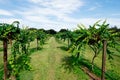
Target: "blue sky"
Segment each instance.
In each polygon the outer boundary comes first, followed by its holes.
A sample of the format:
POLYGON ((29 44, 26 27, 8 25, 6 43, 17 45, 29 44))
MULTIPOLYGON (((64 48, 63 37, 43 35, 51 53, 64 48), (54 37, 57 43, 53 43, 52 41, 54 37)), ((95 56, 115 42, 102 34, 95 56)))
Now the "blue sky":
POLYGON ((76 28, 77 28, 77 24, 82 24, 86 25, 87 28, 89 24, 90 26, 98 20, 103 20, 107 19, 107 22, 112 26, 116 25, 116 26, 120 27, 120 0, 0 0, 0 23, 11 23, 16 20, 20 21, 21 25, 19 26, 26 26, 38 28, 51 29, 60 30, 61 28, 72 29, 72 30, 76 28))

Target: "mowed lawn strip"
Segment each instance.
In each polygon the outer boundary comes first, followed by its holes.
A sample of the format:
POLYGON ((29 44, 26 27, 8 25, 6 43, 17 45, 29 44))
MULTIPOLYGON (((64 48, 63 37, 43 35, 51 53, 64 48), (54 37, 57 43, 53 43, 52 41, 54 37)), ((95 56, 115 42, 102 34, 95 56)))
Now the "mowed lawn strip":
MULTIPOLYGON (((43 47, 43 49, 35 52, 31 54, 31 63, 32 71, 28 71, 24 72, 21 73, 20 80, 89 80, 89 77, 81 70, 79 70, 79 74, 76 74, 72 71, 70 72, 66 70, 66 69, 62 67, 62 62, 63 64, 62 60, 65 56, 69 56, 70 54, 66 51, 61 50, 59 47, 64 45, 57 42, 56 41, 54 37, 51 37, 46 43, 43 47)), ((35 43, 36 44, 35 42, 31 44, 32 46, 33 48, 33 46, 36 47, 35 43)))

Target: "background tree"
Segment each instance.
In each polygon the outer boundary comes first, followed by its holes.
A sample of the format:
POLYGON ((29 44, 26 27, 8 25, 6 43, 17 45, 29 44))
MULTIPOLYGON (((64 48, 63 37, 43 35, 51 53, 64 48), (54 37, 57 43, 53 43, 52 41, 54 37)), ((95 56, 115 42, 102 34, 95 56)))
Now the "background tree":
POLYGON ((46 30, 47 35, 48 34, 55 35, 57 32, 53 29, 49 29, 51 30, 46 30))

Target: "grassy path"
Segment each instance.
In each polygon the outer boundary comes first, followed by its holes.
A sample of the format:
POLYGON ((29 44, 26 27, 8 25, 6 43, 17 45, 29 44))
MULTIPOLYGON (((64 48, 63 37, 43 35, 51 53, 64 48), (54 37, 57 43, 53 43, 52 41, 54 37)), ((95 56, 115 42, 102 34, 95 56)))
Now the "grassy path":
POLYGON ((31 54, 31 59, 32 71, 28 72, 25 72, 21 73, 20 80, 89 80, 88 76, 86 74, 81 71, 83 70, 79 71, 82 73, 78 75, 79 74, 75 74, 72 72, 65 71, 67 70, 63 68, 62 65, 62 58, 69 55, 66 51, 60 50, 62 49, 58 48, 64 44, 61 44, 57 43, 54 37, 51 37, 44 46, 44 48, 42 50, 34 52, 35 53, 31 54))

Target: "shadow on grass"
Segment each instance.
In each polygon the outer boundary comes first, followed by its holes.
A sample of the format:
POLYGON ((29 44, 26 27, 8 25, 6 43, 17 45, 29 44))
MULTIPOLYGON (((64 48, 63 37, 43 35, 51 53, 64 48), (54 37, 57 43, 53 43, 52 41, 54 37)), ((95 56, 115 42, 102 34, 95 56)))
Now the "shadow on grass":
POLYGON ((72 71, 76 68, 75 67, 79 65, 78 62, 77 58, 73 56, 64 56, 66 57, 62 58, 62 66, 60 67, 62 67, 68 72, 74 72, 72 71))
MULTIPOLYGON (((94 69, 92 71, 91 66, 92 66, 91 62, 87 60, 82 57, 77 58, 74 56, 64 56, 66 57, 62 58, 62 66, 67 72, 71 72, 75 71, 76 66, 77 67, 81 68, 82 67, 87 67, 91 72, 100 77, 101 77, 101 70, 98 66, 94 65, 94 69)), ((113 71, 107 70, 105 73, 105 78, 109 80, 120 80, 120 76, 113 71)))
POLYGON ((60 44, 64 43, 62 41, 62 40, 55 38, 56 41, 60 44))
POLYGON ((35 52, 43 49, 44 48, 32 48, 29 50, 30 54, 31 54, 35 52))
POLYGON ((3 80, 3 66, 0 66, 0 80, 3 80))
POLYGON ((3 48, 0 48, 0 52, 3 51, 3 48))
POLYGON ((60 46, 56 48, 60 48, 62 50, 67 51, 68 49, 68 47, 64 46, 60 46))

